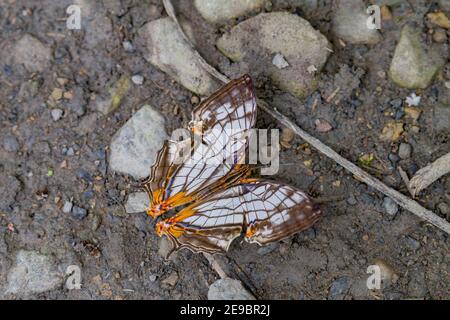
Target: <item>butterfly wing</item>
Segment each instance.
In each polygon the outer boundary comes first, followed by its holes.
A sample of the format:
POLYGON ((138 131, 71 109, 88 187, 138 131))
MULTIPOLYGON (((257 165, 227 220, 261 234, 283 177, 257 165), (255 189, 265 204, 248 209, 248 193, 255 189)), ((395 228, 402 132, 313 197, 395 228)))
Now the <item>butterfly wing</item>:
POLYGON ((313 201, 309 196, 302 191, 292 186, 285 184, 267 180, 250 179, 242 183, 243 192, 242 196, 245 214, 245 221, 246 227, 245 240, 251 243, 256 243, 263 245, 285 238, 310 227, 318 220, 321 215, 321 210, 313 201))
POLYGON ((151 204, 147 211, 149 215, 156 217, 173 208, 201 198, 215 190, 228 184, 247 174, 248 167, 240 164, 245 154, 248 143, 248 130, 254 127, 256 119, 256 100, 250 76, 245 76, 239 79, 234 80, 200 104, 194 111, 194 124, 202 123, 201 131, 194 125, 193 129, 194 135, 201 133, 201 143, 192 145, 187 142, 167 142, 159 152, 155 163, 152 167, 150 177, 143 185, 149 196, 151 204), (184 155, 180 157, 176 154, 179 149, 183 150, 184 155))
POLYGON ((228 163, 237 163, 245 154, 248 144, 250 129, 254 128, 256 121, 256 109, 257 111, 256 97, 252 81, 249 75, 245 75, 240 78, 230 81, 228 84, 205 100, 193 111, 193 132, 200 134, 204 143, 212 148, 217 152, 222 152, 228 163))
POLYGON ((247 179, 238 184, 214 194, 209 198, 186 207, 173 217, 162 221, 157 224, 157 233, 167 235, 174 245, 174 249, 187 248, 195 252, 205 252, 214 253, 227 251, 232 241, 245 230, 244 240, 262 245, 282 239, 308 228, 317 221, 321 214, 320 210, 305 193, 298 189, 288 185, 267 180, 247 179))

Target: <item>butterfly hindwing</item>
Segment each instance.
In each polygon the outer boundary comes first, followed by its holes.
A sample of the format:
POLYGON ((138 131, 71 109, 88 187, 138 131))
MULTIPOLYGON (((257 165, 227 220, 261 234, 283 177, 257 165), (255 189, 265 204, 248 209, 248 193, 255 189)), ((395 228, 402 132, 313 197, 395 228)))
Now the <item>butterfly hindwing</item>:
POLYGON ((175 216, 158 223, 158 234, 164 234, 170 238, 177 249, 186 247, 193 251, 214 252, 223 252, 227 251, 232 241, 243 233, 246 241, 262 245, 288 237, 311 226, 320 216, 320 210, 305 193, 298 189, 288 185, 267 180, 251 179, 246 179, 235 185, 216 193, 209 198, 189 206, 182 210, 175 216))

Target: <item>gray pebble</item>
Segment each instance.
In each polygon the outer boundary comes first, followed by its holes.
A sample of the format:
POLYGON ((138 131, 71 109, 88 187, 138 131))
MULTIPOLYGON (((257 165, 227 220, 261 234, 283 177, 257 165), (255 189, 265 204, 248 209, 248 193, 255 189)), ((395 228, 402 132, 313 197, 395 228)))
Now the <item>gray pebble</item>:
POLYGON ((73 148, 71 147, 69 147, 65 153, 67 156, 73 156, 74 154, 75 153, 73 148))
POLYGON ((93 182, 93 178, 92 178, 91 174, 84 169, 79 169, 76 174, 77 177, 89 183, 93 182))
POLYGON ((71 213, 74 218, 81 220, 86 217, 87 213, 87 210, 83 208, 77 206, 73 206, 72 211, 71 213))
POLYGON ((393 153, 392 153, 388 155, 388 157, 392 164, 394 165, 400 160, 399 156, 393 153))
POLYGON ((398 154, 401 159, 407 159, 410 157, 412 149, 411 145, 410 145, 406 143, 401 143, 399 147, 399 149, 398 154))
POLYGON ((406 242, 409 248, 411 248, 413 250, 417 250, 419 249, 421 245, 420 242, 413 238, 408 236, 407 238, 406 236, 406 242))
POLYGON ((395 215, 398 211, 398 207, 397 203, 392 200, 391 198, 387 197, 385 197, 383 201, 383 207, 388 214, 391 215, 395 215))
POLYGON ((149 279, 151 282, 155 282, 157 278, 157 276, 153 274, 152 273, 149 277, 149 279))
POLYGON ((347 200, 347 203, 350 205, 354 205, 358 202, 357 201, 354 195, 352 193, 347 200))
POLYGON ((134 47, 130 41, 124 41, 122 44, 125 51, 129 53, 133 53, 135 51, 134 47))
POLYGON ((54 121, 58 121, 61 117, 63 113, 64 112, 60 109, 52 109, 51 111, 51 115, 54 121))
POLYGON ((398 99, 391 100, 390 103, 392 107, 396 109, 401 107, 403 103, 403 102, 401 98, 396 98, 398 99))
POLYGON ((448 215, 450 212, 449 207, 446 202, 442 202, 437 205, 437 208, 442 215, 448 215))
POLYGON ((144 81, 144 77, 141 75, 133 75, 131 79, 134 84, 138 85, 142 85, 144 81))
POLYGON ((73 203, 69 201, 66 201, 64 204, 62 211, 65 213, 70 213, 72 211, 73 203))
POLYGON ((92 219, 91 229, 94 231, 95 231, 100 227, 102 220, 101 216, 97 214, 95 214, 92 219))
POLYGON ((19 144, 17 140, 14 136, 6 136, 3 140, 3 147, 6 151, 11 152, 16 152, 19 148, 19 144))
POLYGON ((335 280, 332 284, 330 288, 328 298, 331 299, 343 299, 345 295, 349 288, 349 279, 346 277, 340 277, 335 280))

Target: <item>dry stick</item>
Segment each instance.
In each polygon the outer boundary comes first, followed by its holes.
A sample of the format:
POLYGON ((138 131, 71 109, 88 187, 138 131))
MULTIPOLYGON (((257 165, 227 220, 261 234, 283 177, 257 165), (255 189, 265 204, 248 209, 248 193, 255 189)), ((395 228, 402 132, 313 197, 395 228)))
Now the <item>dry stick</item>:
POLYGON ((421 191, 427 187, 442 176, 450 172, 450 152, 445 155, 439 158, 432 163, 421 169, 416 172, 416 173, 410 181, 408 187, 411 190, 413 197, 421 191))
MULTIPOLYGON (((303 130, 282 114, 268 105, 265 101, 258 99, 258 106, 274 118, 285 126, 290 128, 299 136, 319 151, 339 164, 349 171, 361 181, 365 183, 386 195, 396 202, 400 206, 437 227, 450 234, 450 224, 445 220, 441 218, 415 201, 395 190, 387 186, 379 180, 375 178, 348 160, 344 158, 332 149, 303 130)), ((172 5, 170 0, 162 0, 167 13, 171 17, 178 27, 179 31, 195 53, 198 60, 205 69, 215 77, 224 83, 229 82, 229 79, 207 63, 195 49, 180 26, 172 5)))

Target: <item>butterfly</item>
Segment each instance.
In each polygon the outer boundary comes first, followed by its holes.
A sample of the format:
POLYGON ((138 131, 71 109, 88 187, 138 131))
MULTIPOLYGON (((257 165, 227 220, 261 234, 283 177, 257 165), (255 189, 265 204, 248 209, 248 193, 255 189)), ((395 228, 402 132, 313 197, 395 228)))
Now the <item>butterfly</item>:
POLYGON ((173 246, 173 250, 186 248, 194 252, 222 253, 227 251, 232 241, 243 234, 246 241, 263 245, 282 239, 308 228, 318 220, 321 215, 321 210, 308 195, 293 186, 269 180, 249 178, 252 169, 245 161, 245 157, 256 121, 256 96, 250 76, 246 74, 240 78, 233 80, 202 102, 194 110, 190 130, 198 144, 192 144, 191 140, 175 141, 166 141, 158 153, 148 179, 142 184, 150 199, 150 205, 146 213, 155 218, 177 207, 183 207, 177 214, 156 223, 156 234, 167 236, 173 246))

